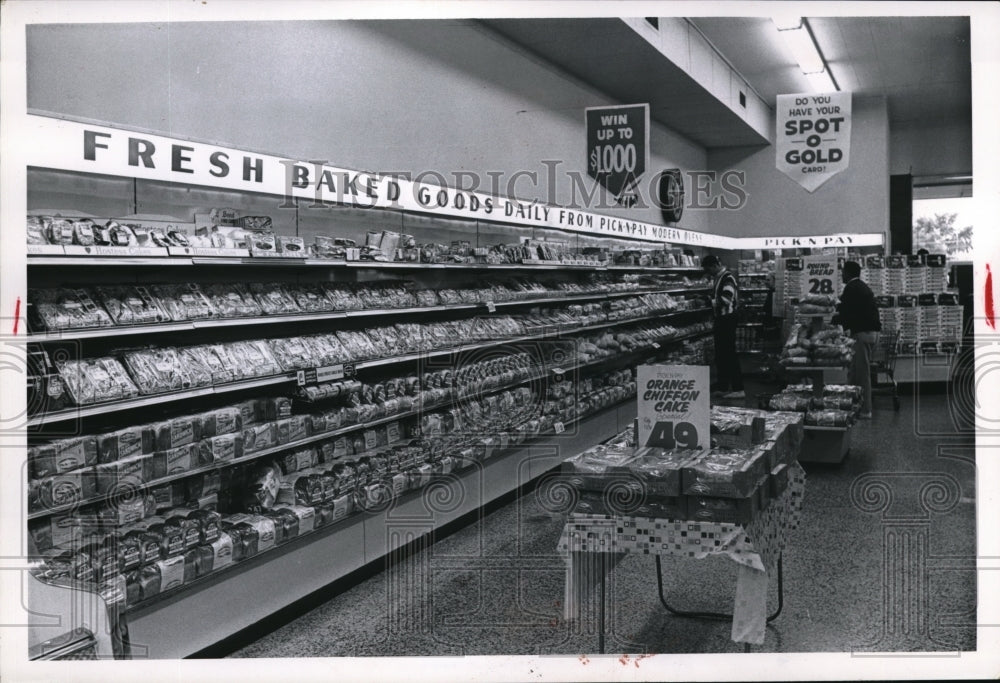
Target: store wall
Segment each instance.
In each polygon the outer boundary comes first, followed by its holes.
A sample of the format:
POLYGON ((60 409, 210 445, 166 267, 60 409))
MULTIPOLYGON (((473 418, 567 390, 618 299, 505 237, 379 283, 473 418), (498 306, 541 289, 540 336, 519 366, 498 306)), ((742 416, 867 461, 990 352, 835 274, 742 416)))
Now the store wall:
POLYGON ((885 97, 855 97, 853 102, 852 135, 849 168, 835 176, 811 193, 776 168, 775 147, 711 149, 708 154, 709 168, 721 173, 731 169, 745 172, 747 199, 742 207, 732 210, 720 210, 712 213, 711 232, 729 236, 785 236, 883 232, 888 232, 889 156, 889 130, 885 97))
POLYGON ((914 176, 939 175, 963 175, 972 173, 972 134, 971 120, 965 124, 958 123, 894 125, 890 131, 890 166, 892 174, 910 174, 914 176))
MULTIPOLYGON (((568 205, 583 201, 565 174, 567 170, 583 173, 585 193, 595 186, 585 175, 584 107, 615 103, 579 81, 528 55, 475 23, 463 21, 318 22, 53 25, 28 27, 28 107, 236 147, 374 171, 442 172, 451 184, 454 171, 501 174, 500 193, 568 205), (509 191, 505 183, 518 172, 538 174, 537 184, 524 174, 509 191), (551 182, 544 161, 559 162, 551 182)), ((705 149, 656 124, 651 132, 652 170, 705 168, 705 149)), ((599 212, 658 223, 663 222, 656 207, 617 209, 606 199, 599 212)), ((687 211, 681 226, 708 232, 711 210, 687 211)), ((487 176, 479 189, 492 191, 487 176)))

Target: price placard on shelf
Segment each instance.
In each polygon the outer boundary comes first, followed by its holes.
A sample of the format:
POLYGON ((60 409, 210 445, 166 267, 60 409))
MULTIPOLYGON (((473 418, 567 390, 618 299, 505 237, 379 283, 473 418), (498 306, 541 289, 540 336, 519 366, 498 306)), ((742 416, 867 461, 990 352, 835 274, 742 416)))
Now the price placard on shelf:
POLYGON ((313 368, 298 371, 296 377, 298 386, 328 382, 338 380, 346 377, 353 376, 354 367, 353 364, 337 364, 332 366, 313 368), (350 373, 348 374, 348 366, 349 365, 350 373))
POLYGON ((88 256, 125 257, 168 257, 169 253, 166 247, 115 246, 90 246, 68 245, 63 247, 64 253, 69 256, 88 256))
POLYGON ((489 301, 487 302, 486 303, 486 307, 489 313, 495 313, 497 309, 496 310, 496 305, 493 301, 489 301))
POLYGON ((555 422, 553 426, 555 434, 559 434, 565 432, 565 425, 561 422, 555 422))
POLYGON ((642 365, 637 368, 638 402, 638 444, 669 449, 680 448, 710 448, 710 375, 708 366, 642 365))
POLYGON ((834 296, 838 294, 838 257, 834 255, 806 256, 803 262, 803 268, 800 274, 800 290, 803 297, 811 295, 823 295, 834 296))
POLYGON ((28 244, 26 248, 27 255, 61 256, 66 255, 63 247, 59 245, 41 244, 28 244))

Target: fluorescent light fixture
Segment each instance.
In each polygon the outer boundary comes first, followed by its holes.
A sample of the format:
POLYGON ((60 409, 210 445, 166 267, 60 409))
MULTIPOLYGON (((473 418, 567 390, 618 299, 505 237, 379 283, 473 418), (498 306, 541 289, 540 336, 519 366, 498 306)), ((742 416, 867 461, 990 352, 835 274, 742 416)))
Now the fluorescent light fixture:
POLYGON ((783 15, 771 18, 786 49, 799 65, 815 92, 822 92, 839 91, 839 87, 833 79, 809 29, 801 17, 783 15))

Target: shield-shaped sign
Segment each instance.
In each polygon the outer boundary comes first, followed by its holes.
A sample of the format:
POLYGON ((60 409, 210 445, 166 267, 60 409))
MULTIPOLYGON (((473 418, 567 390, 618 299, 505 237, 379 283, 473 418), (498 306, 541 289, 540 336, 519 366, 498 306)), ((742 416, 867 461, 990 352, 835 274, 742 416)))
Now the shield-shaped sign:
POLYGON ((630 105, 589 108, 585 109, 587 139, 587 161, 588 175, 605 188, 622 203, 627 203, 626 198, 635 196, 634 192, 639 180, 648 167, 649 145, 648 135, 649 125, 649 104, 630 105))
POLYGON ((776 167, 811 193, 836 174, 848 168, 850 153, 851 129, 851 92, 837 92, 814 95, 808 94, 777 95, 776 156, 776 167))

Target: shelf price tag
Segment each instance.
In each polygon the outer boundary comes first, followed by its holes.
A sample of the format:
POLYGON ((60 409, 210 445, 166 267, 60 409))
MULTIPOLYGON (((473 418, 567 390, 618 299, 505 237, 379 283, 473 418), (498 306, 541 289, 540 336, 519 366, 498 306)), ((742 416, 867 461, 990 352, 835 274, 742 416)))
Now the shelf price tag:
POLYGON ((496 310, 496 305, 494 301, 489 301, 487 302, 486 303, 486 307, 489 313, 495 313, 497 309, 496 310))
POLYGON ((371 429, 364 431, 364 445, 366 450, 372 450, 376 448, 377 444, 377 436, 375 430, 371 429))
POLYGON ((659 343, 655 342, 653 342, 651 346, 655 349, 660 349, 661 347, 661 345, 659 343))
POLYGON ((561 422, 554 422, 554 430, 555 434, 560 434, 565 432, 565 425, 561 422))
POLYGON ((637 368, 638 404, 638 445, 670 449, 681 448, 710 448, 710 403, 709 368, 705 366, 642 365, 637 368))

